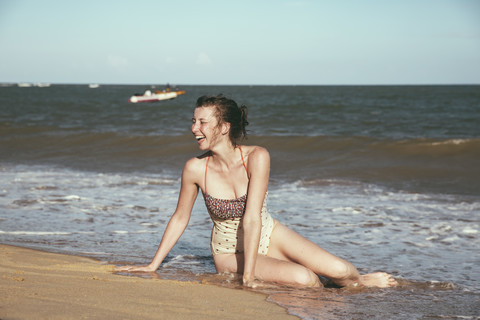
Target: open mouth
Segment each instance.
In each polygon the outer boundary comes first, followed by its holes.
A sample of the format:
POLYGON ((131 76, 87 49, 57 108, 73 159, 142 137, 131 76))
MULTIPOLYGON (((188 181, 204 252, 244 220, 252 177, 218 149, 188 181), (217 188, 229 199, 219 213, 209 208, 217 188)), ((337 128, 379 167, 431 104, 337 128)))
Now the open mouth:
POLYGON ((195 136, 196 140, 199 142, 205 139, 205 136, 195 136))

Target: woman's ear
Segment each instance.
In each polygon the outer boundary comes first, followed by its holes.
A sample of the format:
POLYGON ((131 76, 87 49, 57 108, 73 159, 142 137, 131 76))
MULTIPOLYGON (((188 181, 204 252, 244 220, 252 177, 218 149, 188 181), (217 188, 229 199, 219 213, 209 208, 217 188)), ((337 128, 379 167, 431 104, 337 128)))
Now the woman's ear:
POLYGON ((230 123, 226 122, 222 124, 222 128, 221 131, 222 135, 225 135, 229 133, 230 129, 230 123))

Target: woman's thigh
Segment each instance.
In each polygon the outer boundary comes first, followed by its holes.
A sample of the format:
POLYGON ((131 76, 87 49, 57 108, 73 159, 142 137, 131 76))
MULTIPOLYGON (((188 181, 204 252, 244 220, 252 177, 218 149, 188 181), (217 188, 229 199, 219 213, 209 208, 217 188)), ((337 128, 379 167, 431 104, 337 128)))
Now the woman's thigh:
MULTIPOLYGON (((293 285, 308 286, 319 286, 320 282, 318 276, 313 272, 300 264, 263 255, 258 255, 255 268, 255 277, 260 280, 268 282, 274 282, 293 285)), ((214 256, 214 260, 218 272, 222 272, 243 273, 244 258, 243 254, 222 254, 214 256)))
POLYGON ((311 270, 317 274, 332 278, 342 277, 346 274, 357 273, 355 267, 348 262, 330 253, 311 241, 305 238, 289 228, 280 223, 277 223, 272 233, 269 247, 268 256, 278 259, 294 262, 303 266, 311 270))

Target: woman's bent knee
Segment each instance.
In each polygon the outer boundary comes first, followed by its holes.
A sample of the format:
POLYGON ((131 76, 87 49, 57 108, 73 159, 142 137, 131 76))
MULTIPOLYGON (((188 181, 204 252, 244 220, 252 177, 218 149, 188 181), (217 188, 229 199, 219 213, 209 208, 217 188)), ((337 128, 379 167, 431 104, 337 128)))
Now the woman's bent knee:
POLYGON ((303 270, 297 270, 299 271, 295 272, 294 279, 295 284, 300 286, 307 287, 317 287, 321 285, 320 281, 317 275, 312 271, 306 268, 301 269, 303 270))
POLYGON ((342 260, 340 260, 332 264, 332 274, 328 275, 329 278, 340 280, 345 280, 351 278, 354 273, 355 268, 349 262, 342 260))

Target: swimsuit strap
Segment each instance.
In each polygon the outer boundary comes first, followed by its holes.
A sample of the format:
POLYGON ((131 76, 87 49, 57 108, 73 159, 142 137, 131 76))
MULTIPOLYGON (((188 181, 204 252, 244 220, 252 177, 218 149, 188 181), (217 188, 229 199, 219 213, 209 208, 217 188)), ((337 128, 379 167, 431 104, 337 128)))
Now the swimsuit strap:
POLYGON ((207 194, 207 183, 206 185, 207 177, 207 173, 208 163, 210 156, 207 157, 205 172, 205 180, 204 182, 205 194, 207 194))
POLYGON ((247 167, 245 163, 242 150, 240 146, 238 146, 238 147, 240 151, 243 164, 246 171, 248 177, 248 172, 247 167))
MULTIPOLYGON (((207 183, 206 185, 207 178, 207 174, 208 164, 210 157, 209 155, 207 158, 205 172, 204 180, 204 184, 205 194, 207 193, 207 183)), ((247 167, 245 163, 242 150, 240 146, 238 146, 238 147, 240 151, 243 165, 246 171, 248 177, 248 172, 247 167)))

